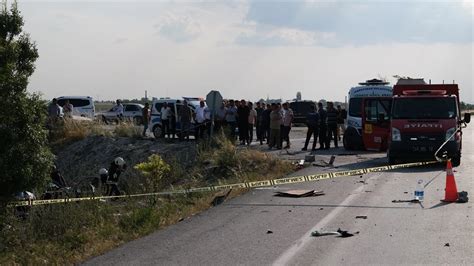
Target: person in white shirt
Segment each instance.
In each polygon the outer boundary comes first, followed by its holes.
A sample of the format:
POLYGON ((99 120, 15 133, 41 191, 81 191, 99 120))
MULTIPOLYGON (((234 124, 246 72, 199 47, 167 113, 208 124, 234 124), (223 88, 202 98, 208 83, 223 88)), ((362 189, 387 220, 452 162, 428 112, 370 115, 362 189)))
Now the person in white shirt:
POLYGON ((168 137, 170 137, 171 132, 170 131, 170 120, 171 110, 167 102, 164 102, 162 107, 160 111, 161 116, 162 128, 162 137, 165 137, 167 133, 168 137))
POLYGON ((216 110, 214 124, 214 131, 217 132, 223 128, 225 124, 226 114, 227 112, 226 103, 223 101, 219 109, 216 110))
POLYGON ((229 128, 230 134, 233 141, 235 141, 236 136, 237 118, 237 108, 236 108, 234 100, 230 100, 227 107, 225 119, 226 123, 229 128))
POLYGON ((253 104, 252 102, 248 102, 248 106, 250 110, 249 112, 248 121, 248 135, 249 137, 247 145, 251 146, 250 145, 253 140, 253 136, 254 126, 256 122, 257 115, 257 111, 253 108, 253 104))
POLYGON ((283 141, 287 141, 287 145, 283 148, 287 149, 290 148, 290 138, 289 136, 294 116, 292 109, 289 108, 289 104, 284 102, 283 107, 283 113, 281 137, 281 143, 283 143, 283 141))
POLYGON ((123 119, 123 113, 124 109, 122 104, 120 100, 116 100, 116 104, 113 109, 113 112, 115 112, 117 117, 119 121, 122 121, 123 119))
POLYGON ((206 123, 210 118, 210 113, 206 106, 204 101, 200 101, 200 106, 195 109, 195 116, 196 128, 195 137, 196 139, 203 138, 206 127, 206 123))

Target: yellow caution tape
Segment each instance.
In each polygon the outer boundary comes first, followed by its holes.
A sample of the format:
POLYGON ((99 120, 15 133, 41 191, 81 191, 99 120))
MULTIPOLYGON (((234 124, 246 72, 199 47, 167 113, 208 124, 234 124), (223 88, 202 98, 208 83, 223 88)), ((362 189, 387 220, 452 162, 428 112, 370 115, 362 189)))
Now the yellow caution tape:
POLYGON ((438 161, 430 161, 428 162, 419 162, 385 166, 359 169, 333 172, 322 173, 318 174, 301 176, 289 177, 270 180, 247 182, 212 186, 200 187, 162 192, 157 192, 136 194, 112 196, 96 196, 71 198, 40 200, 32 200, 18 201, 10 205, 13 206, 30 206, 74 202, 96 200, 104 199, 123 198, 158 196, 178 194, 184 194, 196 192, 209 192, 230 189, 238 189, 264 187, 289 184, 308 182, 335 178, 340 177, 359 175, 377 172, 387 171, 397 169, 428 165, 431 164, 438 163, 438 161))

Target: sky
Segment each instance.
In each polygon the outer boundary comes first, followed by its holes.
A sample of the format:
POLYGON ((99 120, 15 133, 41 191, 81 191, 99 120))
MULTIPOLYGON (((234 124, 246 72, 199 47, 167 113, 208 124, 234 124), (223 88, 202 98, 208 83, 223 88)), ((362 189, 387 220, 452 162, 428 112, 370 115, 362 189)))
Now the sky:
POLYGON ((462 101, 474 103, 473 80, 474 75, 473 64, 474 6, 472 0, 446 1, 399 0, 395 1, 370 0, 346 1, 331 0, 321 1, 258 1, 254 0, 232 1, 223 0, 219 1, 52 1, 18 0, 25 22, 24 29, 36 43, 40 55, 28 89, 33 92, 40 91, 46 99, 64 95, 85 95, 104 100, 142 98, 147 89, 149 97, 205 96, 210 90, 219 90, 224 98, 249 99, 272 98, 293 99, 300 90, 303 99, 314 100, 324 99, 343 101, 349 89, 359 82, 374 78, 382 78, 394 83, 394 75, 416 78, 422 77, 435 83, 459 83, 462 101))

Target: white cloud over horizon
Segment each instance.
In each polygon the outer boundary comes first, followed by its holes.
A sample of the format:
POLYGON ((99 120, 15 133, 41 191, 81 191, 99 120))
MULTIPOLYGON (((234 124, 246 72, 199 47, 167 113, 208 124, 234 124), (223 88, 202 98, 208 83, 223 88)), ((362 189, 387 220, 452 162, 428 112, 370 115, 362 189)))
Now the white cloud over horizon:
POLYGON ((420 3, 427 6, 424 11, 418 0, 409 12, 395 13, 408 10, 400 5, 386 4, 382 1, 370 1, 343 3, 339 1, 276 2, 246 1, 202 2, 142 2, 138 3, 80 2, 19 2, 25 21, 25 29, 37 43, 40 57, 29 87, 31 91, 41 91, 48 98, 60 95, 89 95, 100 99, 133 98, 142 97, 144 90, 154 97, 193 95, 204 96, 210 89, 220 89, 225 97, 255 99, 270 97, 288 99, 294 98, 297 91, 302 91, 303 98, 317 100, 323 98, 343 101, 349 88, 361 81, 379 76, 390 78, 394 74, 430 79, 434 82, 457 80, 462 90, 462 100, 473 102, 473 44, 472 3, 465 1, 453 3, 420 3), (426 11, 432 12, 431 18, 422 14, 426 11), (381 13, 381 10, 396 12, 392 14, 381 13), (371 23, 366 14, 373 14, 371 23))

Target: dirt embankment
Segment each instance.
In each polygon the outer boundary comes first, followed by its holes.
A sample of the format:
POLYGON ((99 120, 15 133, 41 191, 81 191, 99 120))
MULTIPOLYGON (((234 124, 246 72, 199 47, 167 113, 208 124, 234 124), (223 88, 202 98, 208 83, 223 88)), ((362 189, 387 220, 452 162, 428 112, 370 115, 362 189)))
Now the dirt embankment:
POLYGON ((129 168, 121 175, 121 179, 127 180, 136 176, 137 172, 133 167, 138 163, 145 161, 151 154, 159 154, 165 161, 169 162, 175 160, 186 168, 194 162, 196 155, 196 144, 193 142, 168 142, 163 140, 128 138, 115 138, 100 136, 90 136, 86 138, 64 146, 58 149, 54 152, 56 156, 56 163, 59 169, 67 180, 77 182, 84 178, 97 177, 100 168, 108 168, 113 160, 119 156, 124 158, 129 168))

